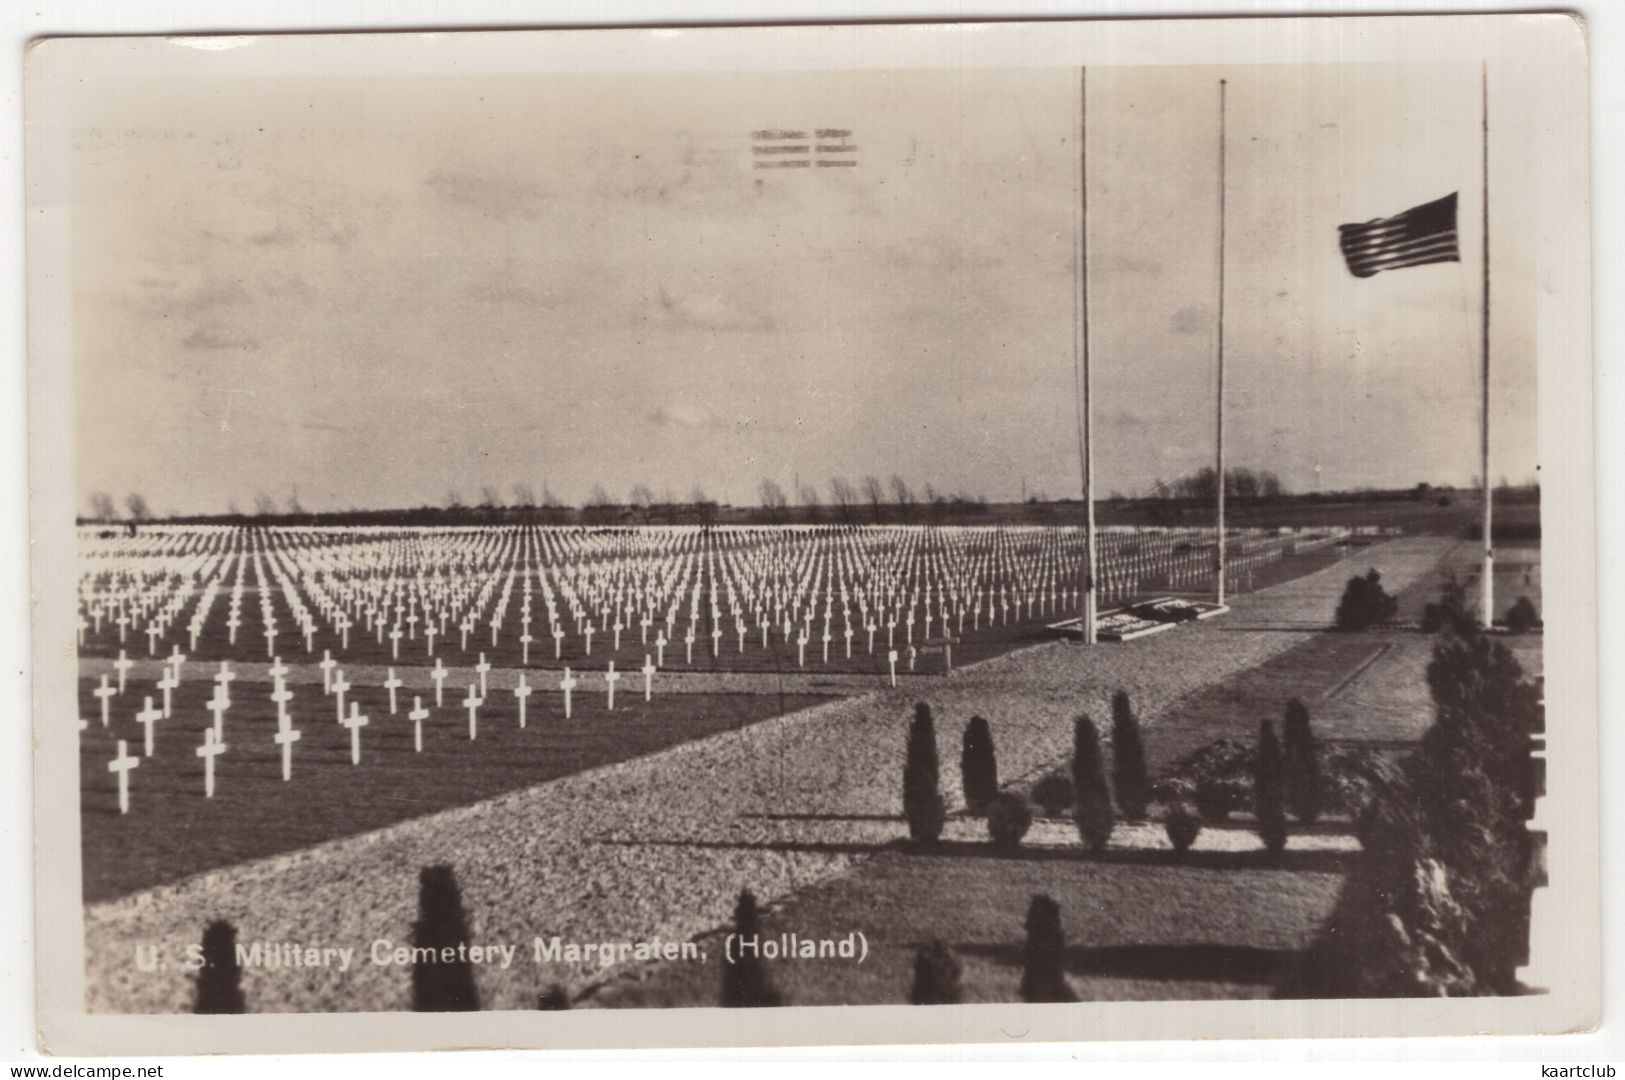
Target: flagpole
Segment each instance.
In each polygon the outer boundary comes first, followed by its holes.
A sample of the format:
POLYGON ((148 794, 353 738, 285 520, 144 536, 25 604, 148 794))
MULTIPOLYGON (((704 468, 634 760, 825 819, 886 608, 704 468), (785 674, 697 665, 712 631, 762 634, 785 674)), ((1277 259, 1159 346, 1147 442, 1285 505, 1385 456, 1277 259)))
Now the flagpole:
POLYGON ((1493 625, 1494 603, 1492 520, 1492 486, 1490 470, 1490 387, 1491 365, 1490 338, 1490 273, 1488 108, 1487 103, 1487 61, 1481 67, 1482 165, 1482 290, 1481 455, 1483 558, 1481 596, 1481 617, 1483 628, 1488 629, 1493 625))
POLYGON ((1225 423, 1224 393, 1225 377, 1224 348, 1224 330, 1226 207, 1226 108, 1227 80, 1219 79, 1219 217, 1217 314, 1216 468, 1217 507, 1216 520, 1216 603, 1224 606, 1226 581, 1225 560, 1226 535, 1225 508, 1226 473, 1224 445, 1225 423))
POLYGON ((1094 482, 1088 308, 1088 251, 1087 96, 1086 68, 1079 68, 1079 187, 1076 273, 1078 285, 1076 298, 1077 316, 1075 327, 1078 370, 1080 464, 1082 472, 1082 491, 1085 519, 1085 547, 1083 571, 1083 640, 1090 645, 1097 643, 1096 540, 1096 523, 1093 490, 1094 482))

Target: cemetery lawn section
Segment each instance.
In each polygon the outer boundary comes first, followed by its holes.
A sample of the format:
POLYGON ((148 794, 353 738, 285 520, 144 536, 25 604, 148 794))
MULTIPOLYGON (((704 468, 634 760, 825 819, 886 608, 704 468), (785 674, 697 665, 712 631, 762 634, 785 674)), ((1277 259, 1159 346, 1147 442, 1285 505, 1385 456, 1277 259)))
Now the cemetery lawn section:
POLYGON ((338 723, 335 701, 322 695, 320 686, 298 686, 292 705, 299 737, 291 751, 291 780, 283 782, 276 713, 265 684, 233 685, 234 704, 224 718, 225 751, 215 759, 216 794, 204 797, 204 761, 194 754, 213 718, 204 703, 213 686, 206 678, 181 683, 170 718, 154 723, 154 756, 142 759, 145 730, 126 709, 116 712, 108 728, 101 728, 90 680, 81 680, 81 715, 92 719, 81 735, 81 829, 86 903, 104 900, 246 861, 288 852, 483 800, 593 768, 632 759, 829 700, 809 694, 695 694, 655 696, 647 705, 629 678, 610 713, 601 693, 577 695, 567 722, 558 691, 535 693, 527 702, 527 728, 519 730, 514 696, 493 689, 470 742, 462 692, 446 691, 445 704, 424 721, 422 752, 415 751, 409 696, 389 715, 387 690, 375 685, 358 688, 349 695, 369 721, 360 731, 361 765, 351 765, 351 731, 338 723), (107 770, 121 739, 140 762, 131 779, 131 813, 119 814, 115 776, 107 770))
MULTIPOLYGON (((877 906, 912 896, 920 934, 958 903, 975 922, 951 929, 955 942, 985 946, 989 973, 1004 969, 1001 949, 1018 945, 1027 895, 1038 879, 1048 880, 1072 920, 1094 888, 1122 908, 1168 892, 1172 874, 1219 923, 1206 924, 1211 943, 1248 951, 1218 979, 1181 979, 1176 994, 1261 993, 1270 955, 1296 949, 1331 895, 1351 841, 1335 834, 1295 838, 1284 872, 1255 867, 1246 828, 1206 831, 1188 865, 1168 866, 1159 830, 1118 836, 1122 853, 1098 864, 1076 858, 1073 829, 1044 822, 1028 841, 1055 853, 990 859, 980 821, 950 821, 950 849, 925 858, 906 850, 899 789, 908 719, 919 700, 932 706, 942 753, 942 794, 950 808, 962 805, 957 764, 959 737, 971 715, 986 716, 996 738, 1001 779, 1017 784, 1065 761, 1078 712, 1106 721, 1113 692, 1128 691, 1155 748, 1158 724, 1196 696, 1320 636, 1348 577, 1375 564, 1395 591, 1427 575, 1454 540, 1412 536, 1374 545, 1318 572, 1237 598, 1230 614, 1134 642, 1090 648, 1058 640, 958 669, 952 677, 909 680, 733 727, 632 757, 539 782, 547 757, 510 752, 539 727, 520 732, 491 672, 494 699, 471 746, 450 685, 433 744, 448 756, 450 810, 402 812, 393 823, 351 836, 353 820, 312 846, 228 865, 86 904, 87 1009, 97 1012, 172 1012, 190 1009, 192 984, 183 968, 137 971, 129 943, 143 941, 178 959, 214 918, 231 920, 242 942, 297 942, 367 949, 374 940, 407 941, 418 913, 418 873, 445 864, 455 873, 473 944, 528 946, 538 937, 578 941, 701 941, 729 921, 740 888, 749 888, 770 907, 827 890, 829 909, 850 905, 849 925, 904 936, 904 915, 842 897, 874 867, 896 885, 862 885, 877 906), (1277 889, 1290 894, 1297 912, 1271 937, 1243 921, 1248 909, 1277 889), (483 770, 527 773, 494 797, 471 791, 483 770)), ((294 787, 324 747, 327 785, 310 789, 331 815, 379 813, 376 805, 415 798, 409 724, 387 720, 376 681, 363 678, 362 766, 351 766, 335 706, 316 685, 295 679, 289 688, 315 705, 290 707, 311 743, 294 762, 294 787), (370 755, 381 737, 399 740, 387 754, 370 755)), ((252 1011, 365 1011, 409 1008, 410 969, 366 964, 350 969, 244 970, 243 991, 252 1011)), ((629 963, 480 966, 473 973, 483 1009, 529 1009, 554 982, 590 1002, 634 967, 629 963)), ((293 813, 275 768, 269 707, 259 718, 226 716, 226 742, 254 737, 267 805, 249 824, 274 828, 275 815, 293 813)), ((164 829, 136 824, 126 843, 157 839, 170 853, 207 840, 194 828, 202 799, 201 762, 191 757, 174 781, 193 807, 164 829)), ((109 774, 100 773, 98 820, 86 823, 87 840, 111 847, 116 809, 109 774)), ((85 696, 80 707, 101 747, 83 768, 102 770, 113 755, 85 696)), ((1116 980, 1125 964, 1106 951, 1082 956, 1083 969, 1116 980)), ((219 759, 217 801, 233 792, 235 746, 219 759)), ((1118 938, 1077 936, 1085 948, 1118 949, 1135 930, 1125 921, 1118 938)), ((195 747, 207 718, 193 699, 189 737, 195 747)), ((704 694, 673 693, 680 712, 708 700, 704 694)), ((536 695, 531 709, 552 716, 560 705, 536 695)), ((694 976, 708 1003, 716 1000, 710 976, 694 976)), ((763 694, 763 716, 777 710, 777 694, 763 694)), ((1327 663, 1326 680, 1358 656, 1327 663)), ((635 679, 619 688, 635 699, 635 679)))

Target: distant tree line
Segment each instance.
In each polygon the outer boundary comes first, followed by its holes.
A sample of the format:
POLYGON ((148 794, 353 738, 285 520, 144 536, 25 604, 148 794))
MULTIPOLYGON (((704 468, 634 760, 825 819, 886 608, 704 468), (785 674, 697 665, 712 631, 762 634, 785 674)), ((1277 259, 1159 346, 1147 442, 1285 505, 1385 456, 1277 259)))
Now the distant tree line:
MULTIPOLYGON (((1227 498, 1244 502, 1279 499, 1289 493, 1276 472, 1239 466, 1225 469, 1225 493, 1227 498)), ((1218 490, 1216 469, 1207 466, 1168 482, 1160 478, 1151 485, 1151 497, 1155 499, 1174 500, 1211 501, 1216 499, 1218 490)))
POLYGON ((757 490, 761 522, 768 523, 819 523, 849 525, 895 523, 941 523, 986 514, 988 505, 986 498, 944 493, 928 482, 917 490, 903 476, 893 473, 887 480, 870 474, 855 482, 841 475, 829 478, 827 503, 814 484, 799 483, 792 492, 772 477, 762 479, 757 490))

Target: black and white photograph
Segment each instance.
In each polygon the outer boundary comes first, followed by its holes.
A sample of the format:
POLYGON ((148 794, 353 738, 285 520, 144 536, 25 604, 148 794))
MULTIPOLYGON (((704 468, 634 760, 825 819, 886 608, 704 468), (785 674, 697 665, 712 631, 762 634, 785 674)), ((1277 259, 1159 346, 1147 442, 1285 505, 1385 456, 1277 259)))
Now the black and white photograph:
POLYGON ((230 1050, 229 1014, 339 1015, 322 1039, 344 1049, 351 1014, 394 1014, 411 1047, 472 1044, 449 1013, 502 1014, 545 1045, 759 1041, 767 1007, 884 1006, 892 1041, 926 1023, 953 1041, 1009 1006, 1084 1038, 1208 1035, 1295 1022, 1297 1035, 1572 1031, 1599 1008, 1592 544, 1587 336, 1563 318, 1588 317, 1583 36, 1561 16, 1094 26, 1086 23, 45 40, 29 56, 30 355, 36 551, 36 730, 42 923, 41 1002, 73 1014, 71 1044, 92 1047, 99 1025, 153 1016, 230 1050))

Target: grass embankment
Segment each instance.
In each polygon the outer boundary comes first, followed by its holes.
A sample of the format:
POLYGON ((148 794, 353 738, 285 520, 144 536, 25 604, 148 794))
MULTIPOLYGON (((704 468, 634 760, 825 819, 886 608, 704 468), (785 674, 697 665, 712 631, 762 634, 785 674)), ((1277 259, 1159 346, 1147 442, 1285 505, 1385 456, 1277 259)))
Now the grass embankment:
MULTIPOLYGON (((1064 966, 1071 986, 1081 999, 1119 1001, 1265 997, 1317 931, 1340 886, 1346 854, 1311 852, 1289 854, 1279 868, 1265 868, 1253 854, 1195 853, 1178 863, 1169 854, 1127 852, 1094 860, 1075 850, 1032 849, 1010 856, 994 855, 984 844, 949 844, 943 854, 890 851, 866 862, 857 873, 811 888, 764 917, 764 934, 796 933, 805 939, 838 938, 860 929, 868 939, 869 958, 861 964, 839 959, 781 961, 768 965, 788 1004, 907 1004, 915 949, 933 935, 950 944, 962 966, 966 1002, 1018 1001, 1024 916, 1032 894, 1045 892, 1059 901, 1068 945, 1064 966)), ((706 947, 706 963, 671 963, 617 980, 583 1002, 611 1008, 714 1005, 722 979, 721 938, 706 947)))

